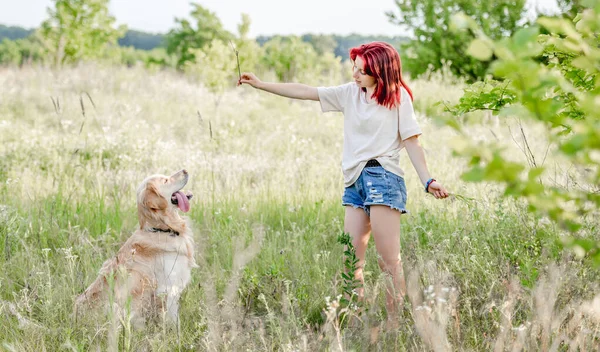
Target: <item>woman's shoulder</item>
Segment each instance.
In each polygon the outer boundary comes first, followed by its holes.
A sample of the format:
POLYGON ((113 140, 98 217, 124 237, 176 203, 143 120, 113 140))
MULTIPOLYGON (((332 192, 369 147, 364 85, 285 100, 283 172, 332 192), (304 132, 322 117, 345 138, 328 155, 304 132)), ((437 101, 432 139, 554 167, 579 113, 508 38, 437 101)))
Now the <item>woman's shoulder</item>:
POLYGON ((354 82, 346 82, 348 83, 341 84, 339 87, 342 89, 349 91, 358 91, 358 85, 354 82))
POLYGON ((353 82, 347 82, 349 83, 344 83, 339 85, 327 86, 319 87, 319 89, 323 89, 327 90, 340 92, 342 91, 346 92, 350 92, 358 89, 355 89, 357 85, 353 82))
POLYGON ((344 97, 347 99, 351 99, 356 96, 358 96, 359 90, 360 89, 356 83, 354 82, 350 82, 342 84, 335 86, 329 87, 331 90, 336 92, 339 96, 344 97))
POLYGON ((410 93, 408 91, 404 86, 400 86, 400 95, 401 93, 400 100, 402 102, 408 101, 412 102, 410 93))

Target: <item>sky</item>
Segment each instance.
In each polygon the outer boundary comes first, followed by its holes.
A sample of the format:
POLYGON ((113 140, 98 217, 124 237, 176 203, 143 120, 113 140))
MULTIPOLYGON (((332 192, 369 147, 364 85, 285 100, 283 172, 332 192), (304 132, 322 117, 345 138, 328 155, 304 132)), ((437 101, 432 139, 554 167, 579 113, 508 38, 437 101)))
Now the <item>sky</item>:
MULTIPOLYGON (((365 35, 383 35, 394 36, 407 34, 401 27, 390 23, 385 15, 385 11, 393 11, 397 9, 393 0, 311 0, 293 1, 259 0, 205 0, 201 1, 179 0, 110 0, 109 10, 116 19, 117 24, 125 24, 131 29, 154 33, 166 33, 175 26, 174 18, 186 18, 191 11, 191 2, 198 3, 217 15, 227 30, 237 33, 237 26, 240 22, 242 13, 248 14, 251 20, 250 37, 262 35, 299 35, 308 33, 319 34, 332 34, 347 35, 353 33, 365 35)), ((54 5, 52 0, 0 0, 0 24, 21 26, 27 28, 36 28, 47 16, 47 8, 54 5)), ((556 0, 528 0, 528 6, 532 9, 536 6, 544 10, 557 11, 556 0)))

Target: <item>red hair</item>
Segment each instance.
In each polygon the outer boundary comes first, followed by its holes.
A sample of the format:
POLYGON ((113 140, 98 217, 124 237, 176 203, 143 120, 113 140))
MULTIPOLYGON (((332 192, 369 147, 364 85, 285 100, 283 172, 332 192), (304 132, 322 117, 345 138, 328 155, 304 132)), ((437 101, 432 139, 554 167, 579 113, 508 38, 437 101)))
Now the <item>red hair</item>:
MULTIPOLYGON (((351 61, 355 61, 356 57, 360 56, 365 63, 364 70, 366 74, 375 78, 377 84, 372 97, 377 100, 378 104, 387 107, 391 109, 399 105, 401 100, 401 93, 400 88, 404 87, 413 101, 413 94, 402 78, 400 56, 394 47, 387 43, 383 42, 373 42, 350 49, 349 53, 351 61)), ((367 88, 362 88, 364 92, 367 88)))

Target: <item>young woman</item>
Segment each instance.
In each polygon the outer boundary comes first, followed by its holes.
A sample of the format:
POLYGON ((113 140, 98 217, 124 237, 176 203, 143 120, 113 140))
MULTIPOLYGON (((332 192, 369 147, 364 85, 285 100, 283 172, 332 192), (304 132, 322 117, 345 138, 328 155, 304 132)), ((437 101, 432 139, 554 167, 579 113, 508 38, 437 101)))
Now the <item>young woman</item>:
MULTIPOLYGON (((297 83, 275 83, 263 82, 251 73, 243 73, 237 85, 248 84, 255 88, 289 98, 320 101, 322 112, 341 111, 344 115, 344 136, 342 168, 345 186, 342 203, 345 207, 344 230, 351 236, 359 263, 354 276, 363 282, 363 270, 367 245, 372 231, 378 255, 380 268, 392 277, 386 291, 386 305, 389 323, 396 327, 398 323, 398 311, 406 291, 404 275, 400 255, 400 217, 406 210, 407 191, 399 163, 399 153, 404 147, 426 191, 439 199, 448 197, 448 193, 444 187, 430 176, 426 163, 423 150, 418 140, 421 131, 414 117, 412 92, 402 79, 400 56, 390 44, 382 42, 374 42, 350 49, 350 58, 353 63, 353 82, 333 87, 314 87, 297 83)), ((362 297, 363 291, 357 293, 362 297)))

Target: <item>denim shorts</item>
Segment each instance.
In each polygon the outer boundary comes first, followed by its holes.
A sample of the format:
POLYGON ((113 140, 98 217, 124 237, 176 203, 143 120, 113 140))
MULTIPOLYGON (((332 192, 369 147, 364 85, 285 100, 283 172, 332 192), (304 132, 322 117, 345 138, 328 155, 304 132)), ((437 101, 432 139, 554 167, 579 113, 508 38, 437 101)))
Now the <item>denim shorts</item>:
POLYGON ((362 208, 370 217, 370 206, 375 205, 385 205, 390 207, 403 213, 407 213, 406 207, 407 193, 404 178, 386 170, 380 166, 375 167, 365 167, 356 181, 350 186, 345 188, 342 200, 342 206, 352 206, 355 208, 362 208))

